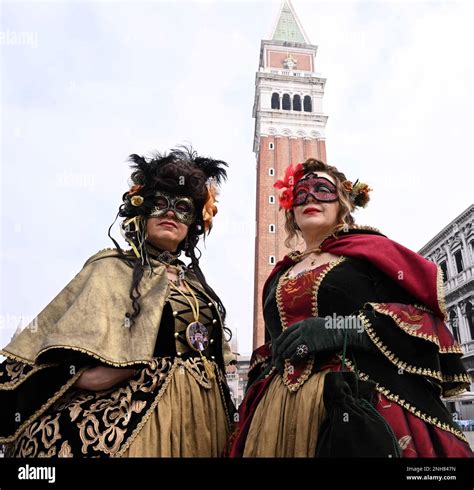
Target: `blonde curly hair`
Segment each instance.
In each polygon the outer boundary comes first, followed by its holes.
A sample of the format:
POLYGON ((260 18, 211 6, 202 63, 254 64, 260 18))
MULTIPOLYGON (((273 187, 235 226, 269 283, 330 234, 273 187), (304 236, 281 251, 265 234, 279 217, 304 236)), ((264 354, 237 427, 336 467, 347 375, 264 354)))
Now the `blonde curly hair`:
MULTIPOLYGON (((354 218, 351 214, 356 207, 350 199, 348 190, 342 184, 347 180, 344 174, 335 167, 314 158, 309 158, 303 163, 304 173, 305 175, 312 172, 319 171, 324 172, 333 177, 335 181, 340 206, 337 217, 338 222, 332 234, 334 234, 343 229, 349 228, 355 224, 354 218)), ((285 230, 287 234, 284 244, 288 248, 293 248, 293 243, 301 238, 300 230, 296 222, 293 210, 285 210, 285 230)))

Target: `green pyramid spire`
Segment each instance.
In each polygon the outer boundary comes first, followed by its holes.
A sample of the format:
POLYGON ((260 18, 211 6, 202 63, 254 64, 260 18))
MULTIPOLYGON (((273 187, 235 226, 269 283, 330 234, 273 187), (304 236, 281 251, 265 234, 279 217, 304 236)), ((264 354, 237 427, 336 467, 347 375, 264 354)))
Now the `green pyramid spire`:
POLYGON ((288 1, 284 1, 282 6, 281 13, 274 31, 272 40, 285 41, 304 43, 308 43, 308 41, 301 26, 291 5, 288 1))

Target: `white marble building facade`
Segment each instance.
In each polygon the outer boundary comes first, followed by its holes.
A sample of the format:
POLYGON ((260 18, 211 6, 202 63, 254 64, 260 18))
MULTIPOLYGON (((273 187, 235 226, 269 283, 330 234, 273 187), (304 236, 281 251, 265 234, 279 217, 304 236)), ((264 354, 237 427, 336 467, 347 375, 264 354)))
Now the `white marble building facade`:
MULTIPOLYGON (((474 226, 474 205, 471 205, 450 223, 426 244, 418 253, 439 265, 443 271, 446 302, 448 317, 446 322, 456 340, 461 344, 464 353, 462 361, 471 377, 471 391, 474 391, 474 226)), ((474 419, 474 400, 462 401, 458 399, 448 403, 449 408, 461 419, 474 419)))

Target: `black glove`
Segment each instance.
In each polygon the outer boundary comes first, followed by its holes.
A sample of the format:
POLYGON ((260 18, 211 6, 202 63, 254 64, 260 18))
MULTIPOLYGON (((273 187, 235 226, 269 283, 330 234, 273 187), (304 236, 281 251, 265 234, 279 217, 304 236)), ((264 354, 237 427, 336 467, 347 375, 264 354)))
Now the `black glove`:
POLYGON ((311 354, 322 352, 341 351, 344 344, 344 336, 347 332, 347 347, 362 350, 376 352, 376 348, 364 330, 361 320, 354 316, 340 317, 336 324, 332 317, 323 318, 319 317, 309 318, 296 323, 282 332, 272 345, 273 364, 281 372, 283 368, 285 359, 296 360, 301 360, 311 354))

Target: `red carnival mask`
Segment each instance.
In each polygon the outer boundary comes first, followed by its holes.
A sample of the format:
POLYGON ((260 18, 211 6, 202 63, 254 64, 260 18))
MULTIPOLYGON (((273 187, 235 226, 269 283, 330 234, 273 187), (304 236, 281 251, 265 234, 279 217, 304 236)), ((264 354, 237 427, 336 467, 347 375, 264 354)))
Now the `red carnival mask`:
POLYGON ((312 196, 314 200, 322 202, 334 202, 338 200, 337 188, 331 181, 324 177, 319 177, 316 173, 312 173, 297 182, 294 188, 293 206, 300 206, 307 203, 309 196, 312 196))

